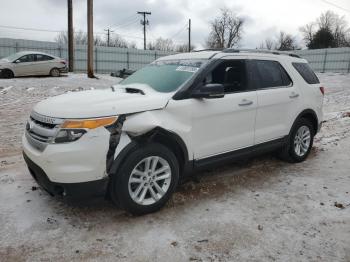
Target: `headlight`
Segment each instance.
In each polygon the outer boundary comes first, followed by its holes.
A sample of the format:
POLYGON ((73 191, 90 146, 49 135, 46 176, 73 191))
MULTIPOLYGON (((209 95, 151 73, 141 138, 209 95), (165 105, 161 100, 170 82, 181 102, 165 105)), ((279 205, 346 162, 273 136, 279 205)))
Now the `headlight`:
POLYGON ((75 129, 76 128, 84 129, 84 128, 88 129, 92 129, 97 128, 103 126, 107 126, 113 124, 117 119, 117 117, 107 117, 105 118, 88 119, 74 120, 67 120, 62 124, 61 128, 65 128, 66 129, 71 128, 75 129))
POLYGON ((94 129, 99 127, 112 125, 117 119, 117 117, 108 117, 104 118, 88 119, 70 120, 66 120, 61 126, 61 128, 57 134, 54 140, 55 143, 61 143, 72 142, 77 140, 84 135, 87 131, 87 129, 94 129))
POLYGON ((77 140, 86 133, 86 130, 82 129, 63 129, 59 131, 55 138, 55 143, 61 143, 72 142, 77 140))

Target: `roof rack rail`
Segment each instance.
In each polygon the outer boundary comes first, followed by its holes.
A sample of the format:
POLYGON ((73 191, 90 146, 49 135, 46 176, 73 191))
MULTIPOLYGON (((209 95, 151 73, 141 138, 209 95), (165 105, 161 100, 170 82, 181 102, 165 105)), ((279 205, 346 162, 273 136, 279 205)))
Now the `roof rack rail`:
POLYGON ((194 50, 191 52, 196 52, 211 51, 224 51, 224 48, 209 48, 207 49, 194 50))
POLYGON ((265 53, 277 55, 287 55, 292 57, 301 58, 300 56, 292 52, 284 51, 271 50, 261 49, 238 49, 229 48, 222 50, 222 52, 227 53, 237 53, 244 52, 261 53, 265 53))

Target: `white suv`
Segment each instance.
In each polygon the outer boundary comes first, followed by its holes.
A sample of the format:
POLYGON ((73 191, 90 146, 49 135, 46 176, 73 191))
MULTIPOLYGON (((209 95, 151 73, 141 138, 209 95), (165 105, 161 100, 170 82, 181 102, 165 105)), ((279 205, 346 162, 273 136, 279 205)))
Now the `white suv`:
POLYGON ((37 104, 32 111, 23 139, 24 156, 31 174, 43 188, 53 195, 85 195, 93 193, 108 193, 112 201, 133 214, 143 214, 158 210, 167 202, 179 182, 194 170, 257 153, 277 150, 281 157, 291 162, 299 162, 305 160, 312 146, 314 136, 320 128, 322 119, 323 88, 305 60, 293 54, 271 53, 227 49, 222 51, 204 51, 180 54, 160 58, 109 89, 70 93, 50 98, 37 104))

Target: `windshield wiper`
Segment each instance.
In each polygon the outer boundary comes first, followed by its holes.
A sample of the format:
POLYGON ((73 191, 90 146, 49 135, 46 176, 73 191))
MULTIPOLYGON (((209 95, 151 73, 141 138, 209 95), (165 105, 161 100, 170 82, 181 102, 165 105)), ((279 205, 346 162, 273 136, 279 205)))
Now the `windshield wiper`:
MULTIPOLYGON (((140 94, 145 95, 144 91, 143 91, 140 89, 128 87, 125 88, 126 93, 137 94, 137 93, 140 94)), ((115 92, 116 90, 114 86, 109 87, 111 88, 112 92, 115 92)))
POLYGON ((146 94, 141 90, 136 88, 134 88, 126 87, 125 89, 127 93, 138 93, 144 95, 146 94))

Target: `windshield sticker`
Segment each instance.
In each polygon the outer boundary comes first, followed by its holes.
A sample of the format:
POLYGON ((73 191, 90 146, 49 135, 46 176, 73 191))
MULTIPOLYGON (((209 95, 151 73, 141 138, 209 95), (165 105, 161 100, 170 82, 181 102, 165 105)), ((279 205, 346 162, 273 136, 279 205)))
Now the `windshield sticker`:
POLYGON ((180 71, 194 73, 199 69, 198 67, 184 66, 178 66, 176 69, 176 71, 180 71))

